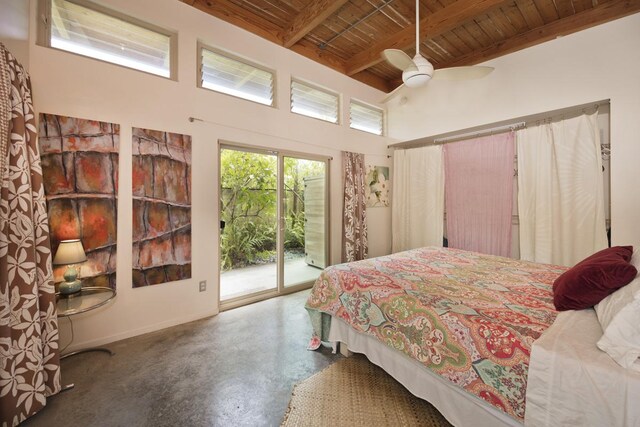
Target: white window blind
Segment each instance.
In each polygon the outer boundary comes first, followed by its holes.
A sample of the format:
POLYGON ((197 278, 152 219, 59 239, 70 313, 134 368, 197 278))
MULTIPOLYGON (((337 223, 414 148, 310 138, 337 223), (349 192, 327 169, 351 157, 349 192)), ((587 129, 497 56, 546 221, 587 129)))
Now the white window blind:
POLYGON ((274 105, 274 73, 250 64, 210 50, 205 48, 201 48, 201 87, 271 106, 274 105))
POLYGON ((352 100, 350 104, 350 126, 351 128, 367 132, 378 135, 382 135, 383 131, 383 110, 374 107, 368 106, 362 103, 352 100))
POLYGON ((152 26, 141 25, 132 17, 130 22, 126 17, 120 18, 117 13, 111 14, 102 8, 83 1, 77 3, 65 0, 50 0, 50 15, 48 19, 50 26, 50 37, 46 44, 52 47, 165 77, 171 78, 172 35, 167 32, 156 31, 152 26))
POLYGON ((300 114, 334 123, 338 123, 339 111, 339 97, 337 94, 308 85, 292 79, 291 84, 291 111, 300 114))

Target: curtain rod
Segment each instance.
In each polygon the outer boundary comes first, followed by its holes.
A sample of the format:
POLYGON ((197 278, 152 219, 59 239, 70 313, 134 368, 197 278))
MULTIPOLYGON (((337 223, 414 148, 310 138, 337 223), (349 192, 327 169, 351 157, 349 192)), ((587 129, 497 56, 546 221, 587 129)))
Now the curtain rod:
POLYGON ((424 137, 389 145, 388 149, 400 149, 415 148, 432 145, 436 145, 466 139, 470 137, 476 137, 498 133, 502 131, 513 131, 527 127, 527 124, 533 124, 567 116, 583 112, 592 108, 598 108, 601 106, 609 106, 611 99, 605 99, 596 102, 592 102, 580 105, 524 116, 502 121, 432 136, 424 137))
POLYGON ((461 134, 453 136, 434 139, 432 143, 435 145, 451 142, 457 141, 470 138, 478 138, 476 137, 491 135, 508 131, 512 132, 516 130, 521 129, 526 127, 526 122, 523 121, 509 125, 495 127, 481 131, 471 133, 461 134))

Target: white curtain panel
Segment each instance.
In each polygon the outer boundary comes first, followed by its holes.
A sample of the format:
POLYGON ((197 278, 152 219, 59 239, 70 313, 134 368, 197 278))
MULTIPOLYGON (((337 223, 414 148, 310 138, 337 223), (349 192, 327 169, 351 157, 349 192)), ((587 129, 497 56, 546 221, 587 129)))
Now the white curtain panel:
POLYGON ((571 266, 600 249, 607 247, 602 164, 597 112, 576 117, 525 128, 516 132, 518 167, 518 202, 521 258, 525 260, 571 266))
POLYGON ((392 209, 392 251, 397 252, 427 246, 442 246, 444 227, 444 178, 442 145, 403 150, 395 150, 394 155, 392 209))

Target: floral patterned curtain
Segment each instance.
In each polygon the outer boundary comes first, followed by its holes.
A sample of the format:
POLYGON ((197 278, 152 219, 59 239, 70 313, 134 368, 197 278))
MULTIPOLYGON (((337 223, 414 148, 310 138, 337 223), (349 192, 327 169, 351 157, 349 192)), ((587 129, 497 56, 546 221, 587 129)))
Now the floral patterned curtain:
POLYGON ((348 262, 360 260, 367 258, 368 252, 367 227, 366 204, 365 185, 366 187, 366 172, 364 160, 364 154, 347 152, 343 152, 344 207, 343 212, 343 235, 342 262, 348 262))
POLYGON ((31 97, 30 78, 24 69, 0 43, 0 101, 4 107, 0 107, 1 118, 2 178, 0 207, 0 425, 15 426, 44 407, 47 397, 60 391, 60 374, 57 321, 47 214, 40 161, 36 138, 36 123, 31 97), (5 111, 9 99, 9 112, 5 111))

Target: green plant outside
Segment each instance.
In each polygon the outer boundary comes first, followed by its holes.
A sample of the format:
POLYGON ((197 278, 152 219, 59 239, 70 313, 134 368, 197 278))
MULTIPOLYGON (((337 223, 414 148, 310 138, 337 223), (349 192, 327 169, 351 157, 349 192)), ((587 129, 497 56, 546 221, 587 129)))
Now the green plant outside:
MULTIPOLYGON (((273 262, 277 248, 277 208, 277 156, 226 149, 221 152, 221 218, 226 224, 221 236, 221 269, 227 270, 265 262, 273 262)), ((305 221, 304 214, 304 177, 324 175, 325 167, 324 162, 312 161, 284 157, 285 210, 285 223, 284 246, 286 250, 303 253, 305 221)))

